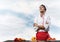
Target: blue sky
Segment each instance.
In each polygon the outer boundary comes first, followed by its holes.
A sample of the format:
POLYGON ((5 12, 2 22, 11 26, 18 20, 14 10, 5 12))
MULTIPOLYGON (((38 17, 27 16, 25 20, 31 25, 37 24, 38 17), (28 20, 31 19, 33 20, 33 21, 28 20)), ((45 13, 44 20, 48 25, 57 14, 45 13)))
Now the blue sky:
POLYGON ((46 15, 47 13, 51 18, 51 27, 49 32, 51 36, 51 37, 55 38, 54 37, 58 40, 60 40, 59 35, 60 37, 60 5, 59 7, 60 1, 58 0, 59 1, 55 0, 0 0, 0 41, 2 41, 10 39, 14 39, 15 37, 19 37, 24 38, 30 40, 31 38, 31 37, 35 36, 35 32, 36 33, 33 27, 33 25, 34 17, 38 15, 39 13, 39 5, 43 4, 46 5, 47 9, 46 15))

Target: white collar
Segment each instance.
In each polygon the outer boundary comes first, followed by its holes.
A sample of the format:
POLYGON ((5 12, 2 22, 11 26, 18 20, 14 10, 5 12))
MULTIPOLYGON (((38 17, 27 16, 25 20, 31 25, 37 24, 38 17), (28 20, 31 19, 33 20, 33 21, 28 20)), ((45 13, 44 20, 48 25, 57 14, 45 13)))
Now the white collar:
POLYGON ((39 18, 40 16, 41 18, 44 17, 46 16, 44 15, 41 17, 40 15, 39 13, 39 18))

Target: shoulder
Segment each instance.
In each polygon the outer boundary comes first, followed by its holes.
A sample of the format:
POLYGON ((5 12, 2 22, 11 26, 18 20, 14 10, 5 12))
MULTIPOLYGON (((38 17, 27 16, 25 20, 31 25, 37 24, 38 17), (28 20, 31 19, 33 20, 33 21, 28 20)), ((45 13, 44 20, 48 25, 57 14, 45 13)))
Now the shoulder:
POLYGON ((34 18, 34 19, 38 19, 39 16, 36 15, 34 18))
POLYGON ((49 15, 45 15, 46 20, 47 19, 50 19, 50 16, 49 15))
POLYGON ((34 21, 37 21, 37 16, 35 16, 34 19, 34 21))

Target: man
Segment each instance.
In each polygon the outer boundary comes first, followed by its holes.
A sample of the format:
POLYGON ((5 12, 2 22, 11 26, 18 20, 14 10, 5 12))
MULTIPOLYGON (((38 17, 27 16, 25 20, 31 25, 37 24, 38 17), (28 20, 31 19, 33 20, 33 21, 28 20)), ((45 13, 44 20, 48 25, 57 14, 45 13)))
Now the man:
MULTIPOLYGON (((34 19, 34 25, 33 26, 37 28, 36 32, 37 30, 36 37, 37 42, 44 41, 45 41, 49 38, 50 38, 48 31, 49 31, 50 23, 50 18, 49 17, 45 15, 46 9, 45 5, 42 4, 39 8, 40 12, 39 16, 34 19)), ((48 15, 48 14, 47 13, 47 15, 48 15)))

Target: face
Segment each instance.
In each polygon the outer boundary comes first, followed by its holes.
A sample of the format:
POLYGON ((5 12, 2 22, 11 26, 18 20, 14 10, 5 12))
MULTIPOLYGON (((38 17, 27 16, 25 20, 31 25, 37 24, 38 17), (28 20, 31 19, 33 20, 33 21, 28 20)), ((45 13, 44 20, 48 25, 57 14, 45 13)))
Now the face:
POLYGON ((45 10, 43 6, 40 6, 40 13, 45 13, 45 10))

